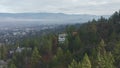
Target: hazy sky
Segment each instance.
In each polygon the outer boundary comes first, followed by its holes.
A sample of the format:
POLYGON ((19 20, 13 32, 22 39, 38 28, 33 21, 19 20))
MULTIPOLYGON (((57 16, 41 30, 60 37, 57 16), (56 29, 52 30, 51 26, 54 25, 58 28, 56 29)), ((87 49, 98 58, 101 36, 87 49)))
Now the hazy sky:
POLYGON ((6 12, 12 13, 16 13, 31 12, 45 12, 60 13, 65 13, 80 14, 88 14, 103 15, 107 15, 111 14, 115 11, 118 11, 120 8, 120 0, 0 0, 0 12, 8 13, 6 12))

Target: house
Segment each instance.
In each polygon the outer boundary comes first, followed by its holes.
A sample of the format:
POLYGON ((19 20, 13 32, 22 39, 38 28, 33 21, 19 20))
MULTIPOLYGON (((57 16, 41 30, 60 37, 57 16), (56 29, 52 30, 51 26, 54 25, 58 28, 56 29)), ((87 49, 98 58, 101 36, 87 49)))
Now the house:
POLYGON ((66 39, 67 34, 63 33, 64 34, 59 34, 58 39, 59 43, 64 43, 64 42, 66 39))
MULTIPOLYGON (((66 39, 67 34, 66 33, 62 33, 58 35, 58 42, 60 43, 64 43, 64 42, 66 39)), ((71 33, 73 37, 74 36, 78 35, 78 32, 73 32, 71 33)))

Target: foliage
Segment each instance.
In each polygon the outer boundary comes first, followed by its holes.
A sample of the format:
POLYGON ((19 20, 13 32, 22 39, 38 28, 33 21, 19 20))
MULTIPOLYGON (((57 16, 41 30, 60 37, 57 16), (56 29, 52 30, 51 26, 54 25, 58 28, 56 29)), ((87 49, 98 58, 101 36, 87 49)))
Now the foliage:
MULTIPOLYGON (((20 44, 19 42, 20 47, 31 48, 31 50, 30 51, 24 50, 21 52, 20 53, 18 52, 13 53, 12 58, 8 57, 13 61, 10 65, 11 68, 52 68, 120 68, 120 10, 119 12, 115 12, 110 18, 106 19, 103 17, 97 20, 93 19, 93 20, 86 23, 80 25, 78 29, 78 25, 67 26, 66 29, 61 29, 60 31, 63 31, 60 33, 65 33, 67 34, 66 41, 65 39, 64 43, 60 44, 57 37, 59 31, 57 31, 54 33, 38 37, 38 35, 35 37, 31 37, 24 39, 20 44), (74 36, 73 32, 77 33, 74 36)), ((0 59, 6 60, 8 58, 7 52, 8 54, 9 49, 15 50, 15 49, 17 45, 12 48, 5 46, 6 47, 2 46, 0 48, 0 59)), ((17 42, 16 44, 18 44, 17 42)))

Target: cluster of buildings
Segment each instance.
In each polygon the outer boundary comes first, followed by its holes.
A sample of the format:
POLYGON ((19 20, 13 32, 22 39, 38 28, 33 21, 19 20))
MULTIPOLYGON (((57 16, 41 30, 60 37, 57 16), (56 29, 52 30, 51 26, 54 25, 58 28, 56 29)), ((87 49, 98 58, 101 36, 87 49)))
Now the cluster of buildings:
POLYGON ((0 43, 13 44, 14 44, 15 41, 25 37, 27 36, 31 36, 36 34, 34 33, 38 33, 43 30, 49 29, 53 29, 57 26, 53 25, 37 25, 35 26, 29 26, 25 27, 27 26, 17 27, 0 27, 0 43))

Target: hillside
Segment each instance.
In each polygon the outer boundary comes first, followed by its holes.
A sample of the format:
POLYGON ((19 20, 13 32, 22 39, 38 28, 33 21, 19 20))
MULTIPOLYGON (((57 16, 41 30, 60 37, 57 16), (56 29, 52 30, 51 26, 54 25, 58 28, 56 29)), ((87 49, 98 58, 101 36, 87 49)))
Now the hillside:
POLYGON ((21 41, 17 42, 16 43, 13 47, 13 45, 2 45, 0 51, 1 52, 0 59, 1 59, 7 62, 8 64, 7 66, 10 68, 120 68, 120 25, 120 12, 115 12, 114 14, 107 19, 103 17, 102 17, 97 20, 93 19, 93 20, 83 24, 79 25, 79 27, 78 29, 78 25, 69 25, 64 28, 61 32, 57 33, 58 31, 48 34, 42 36, 36 35, 33 37, 28 37, 21 41), (11 59, 10 61, 6 61, 6 60, 11 59), (11 52, 12 50, 12 54, 11 52))

